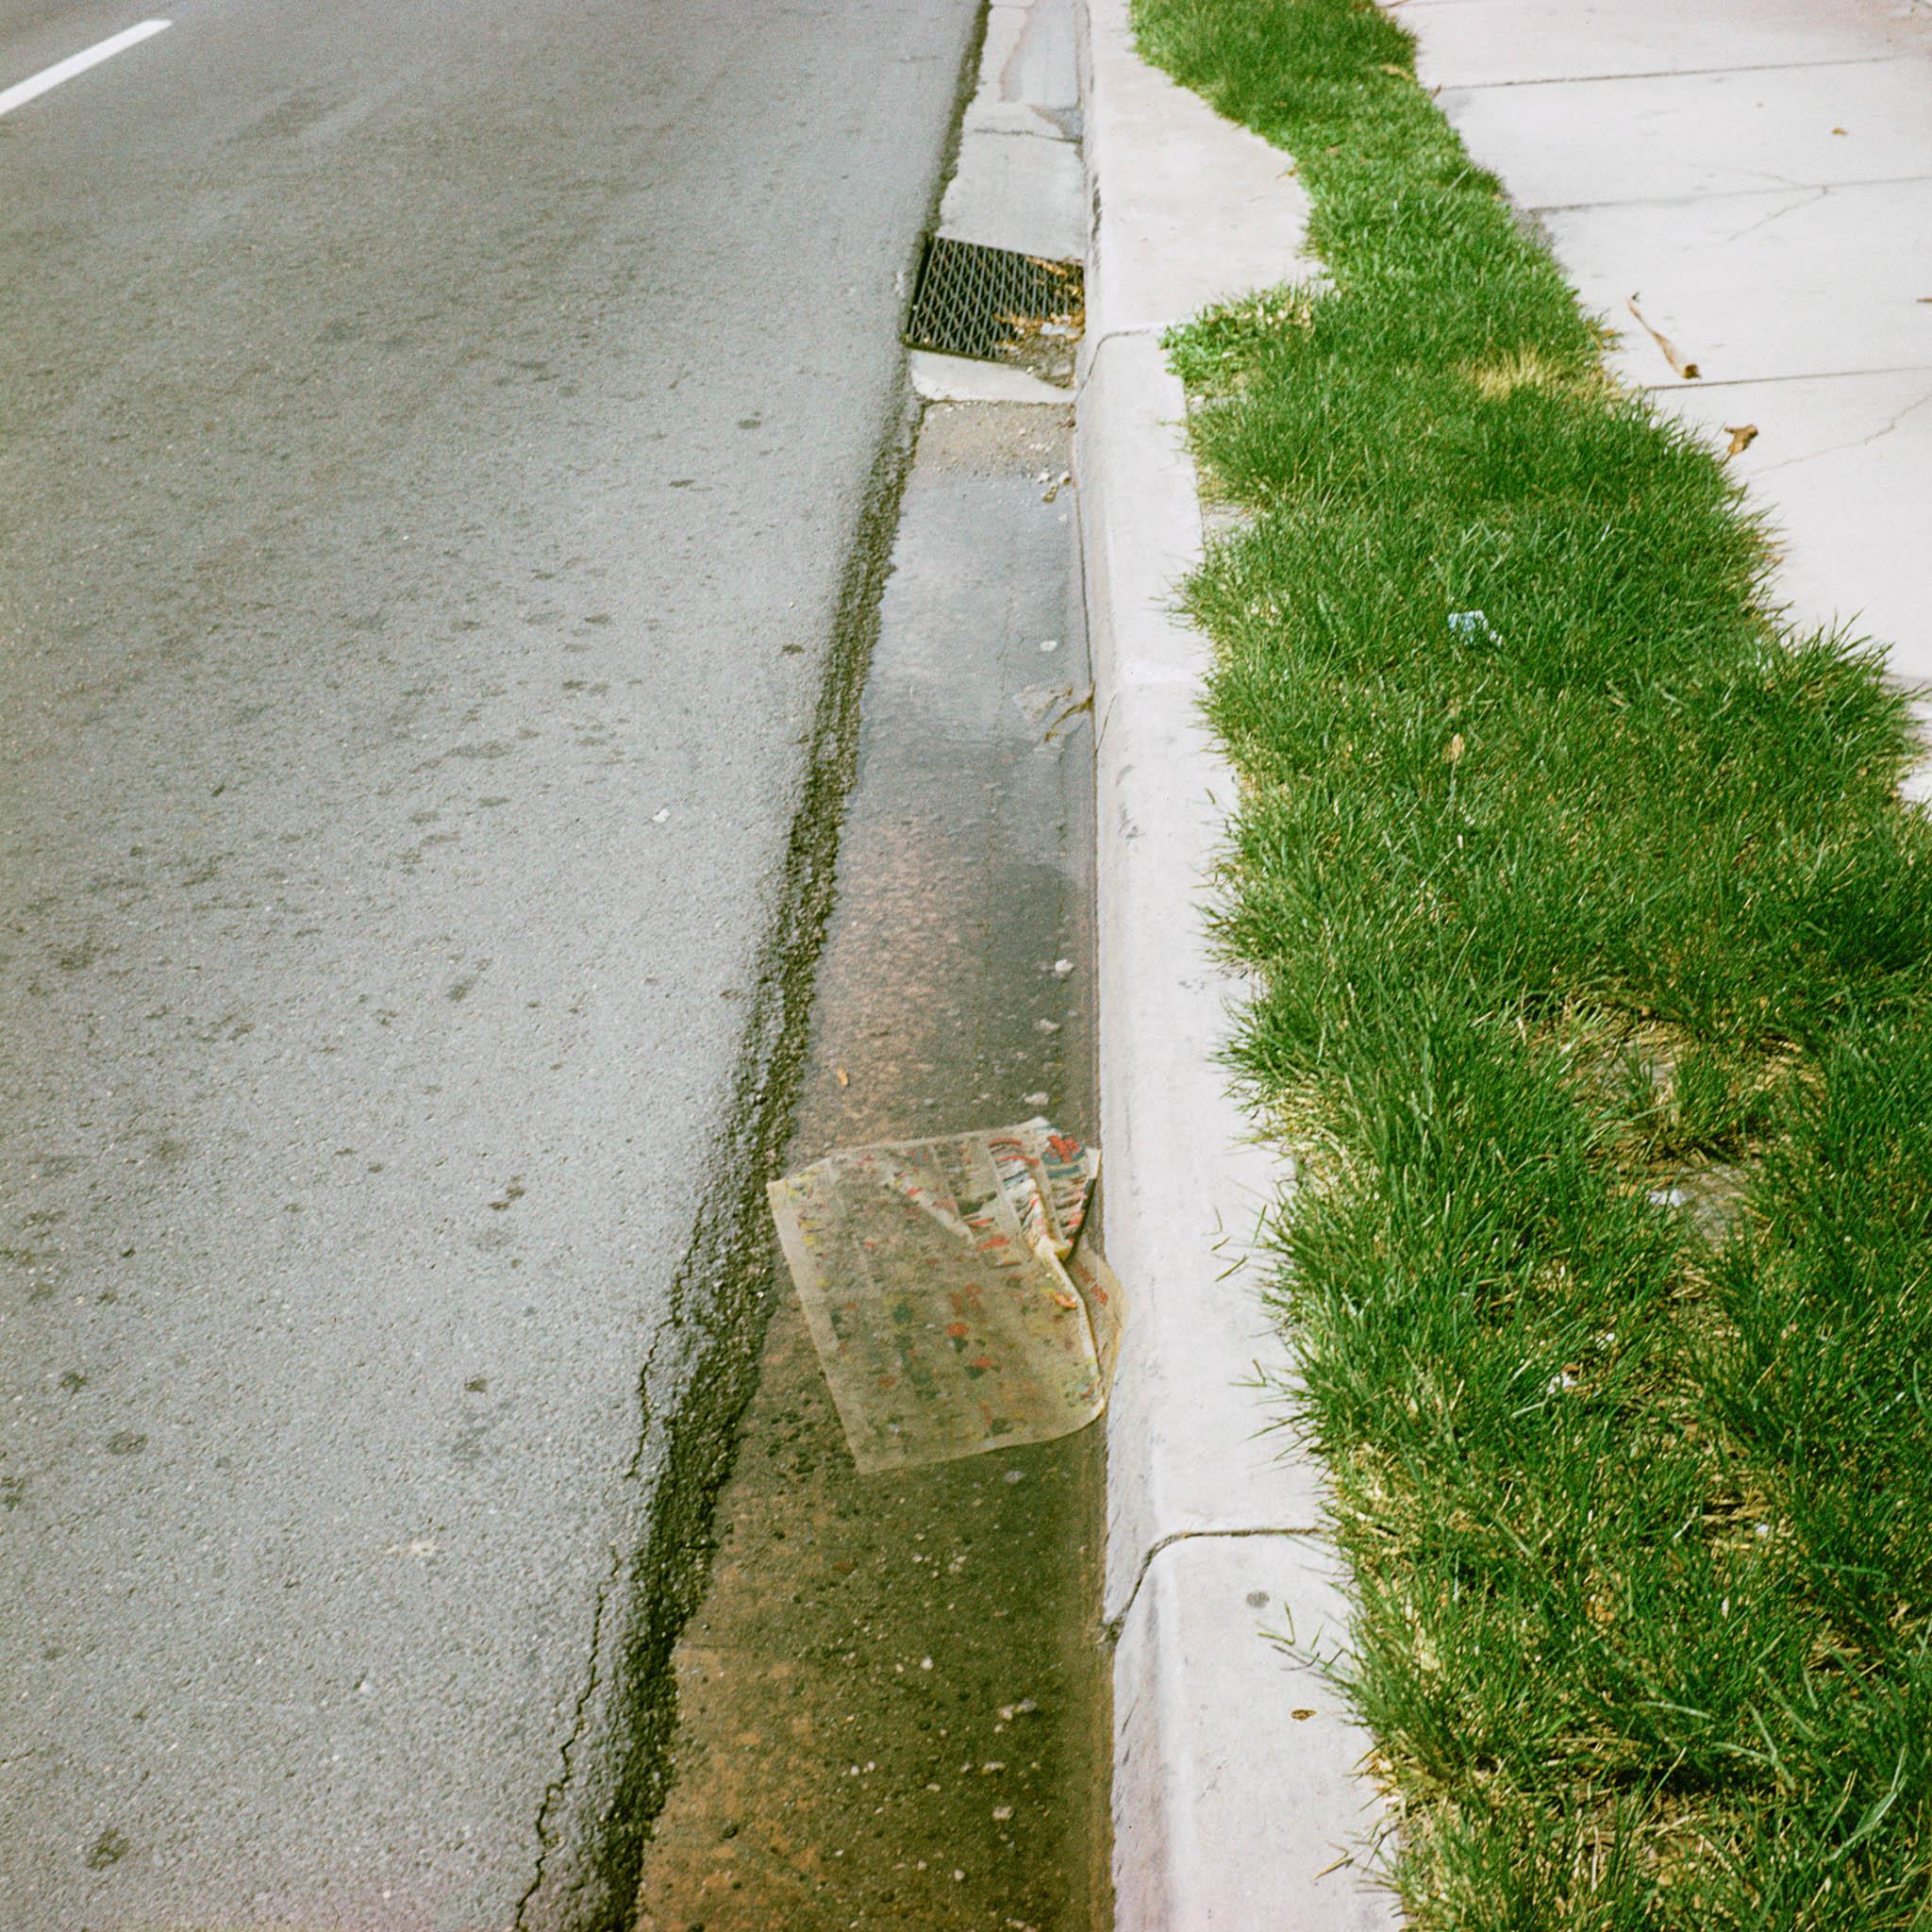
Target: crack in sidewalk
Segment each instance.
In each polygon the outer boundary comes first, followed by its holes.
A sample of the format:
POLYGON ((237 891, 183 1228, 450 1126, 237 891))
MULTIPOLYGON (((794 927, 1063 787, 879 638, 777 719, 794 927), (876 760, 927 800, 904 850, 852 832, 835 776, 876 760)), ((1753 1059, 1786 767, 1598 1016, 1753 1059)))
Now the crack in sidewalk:
POLYGON ((1825 198, 1833 192, 1831 186, 1820 186, 1807 191, 1769 212, 1725 238, 1726 243, 1735 242, 1789 215, 1825 198))
POLYGON ((1834 454, 1869 445, 1897 430, 1907 417, 1932 401, 1932 391, 1928 391, 1899 409, 1884 424, 1868 434, 1797 455, 1757 468, 1752 474, 1752 481, 1783 469, 1813 462, 1834 454))

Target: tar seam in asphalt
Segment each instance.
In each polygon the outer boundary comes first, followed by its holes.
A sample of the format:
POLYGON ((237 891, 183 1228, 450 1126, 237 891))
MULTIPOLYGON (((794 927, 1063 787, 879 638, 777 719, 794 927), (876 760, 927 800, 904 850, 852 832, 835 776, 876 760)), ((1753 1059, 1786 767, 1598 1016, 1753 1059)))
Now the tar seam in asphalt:
POLYGON ((918 413, 905 391, 875 458, 856 541, 850 552, 774 919, 765 938, 725 1124, 702 1171, 734 1176, 734 1187, 704 1203, 673 1286, 670 1317, 654 1341, 640 1377, 641 1429, 625 1480, 637 1483, 655 1442, 662 1470, 638 1546, 627 1561, 618 1550, 594 1610, 586 1678, 560 1766, 539 1808, 537 1865, 515 1919, 516 1932, 627 1932, 648 1828, 662 1804, 676 1705, 669 1657, 679 1630, 701 1600, 708 1570, 711 1506, 729 1470, 737 1422, 752 1390, 774 1288, 765 1188, 784 1151, 808 1037, 817 958, 833 897, 840 827, 855 765, 860 704, 918 413))
MULTIPOLYGON (((878 447, 846 567, 777 903, 764 941, 725 1124, 703 1171, 737 1176, 739 1186, 703 1205, 674 1283, 670 1318, 655 1339, 640 1376, 640 1428, 625 1481, 637 1483, 655 1441, 663 1471, 630 1557, 617 1548, 594 1606, 584 1679, 558 1771, 538 1807, 534 1870, 514 1919, 515 1932, 629 1932, 646 1839, 664 1800, 677 1706, 670 1657, 682 1627, 703 1600, 711 1557, 713 1502, 730 1470, 738 1421, 753 1390, 774 1286, 764 1188, 784 1153, 808 1042, 817 962, 835 892, 840 832, 856 765, 860 710, 920 410, 904 374, 878 447)), ((984 11, 961 66, 947 152, 937 174, 928 227, 956 164, 962 116, 978 69, 985 27, 984 11)))
MULTIPOLYGON (((731 1469, 738 1423, 756 1385, 759 1353, 775 1287, 765 1191, 785 1152, 813 1012, 816 968, 834 898, 842 812, 855 774, 862 702, 922 409, 904 364, 847 558, 777 903, 764 940, 724 1126, 703 1171, 740 1177, 738 1189, 703 1204, 673 1285, 670 1317, 655 1337, 639 1378, 640 1428, 625 1481, 636 1484, 657 1434, 663 1474, 646 1504, 647 1519, 627 1563, 618 1547, 594 1606, 584 1681, 558 1772, 539 1803, 535 1867, 513 1921, 514 1932, 630 1932, 645 1844, 669 1783, 678 1698, 670 1662, 678 1635, 703 1600, 713 1552, 712 1506, 731 1469), (669 1412, 660 1415, 655 1389, 671 1368, 669 1412)), ((936 225, 941 199, 957 165, 961 129, 981 60, 988 14, 982 6, 958 77, 948 136, 923 229, 936 225)))

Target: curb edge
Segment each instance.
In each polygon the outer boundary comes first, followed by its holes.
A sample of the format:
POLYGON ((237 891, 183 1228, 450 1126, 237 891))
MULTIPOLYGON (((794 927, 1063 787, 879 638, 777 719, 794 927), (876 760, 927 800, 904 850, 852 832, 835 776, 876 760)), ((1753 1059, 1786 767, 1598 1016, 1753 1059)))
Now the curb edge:
POLYGON ((1280 1155, 1258 1144, 1220 1062, 1241 988, 1212 956, 1205 907, 1237 784, 1200 711, 1210 649, 1172 609, 1176 586, 1203 554, 1198 482, 1183 428, 1186 399, 1159 347, 1159 332, 1214 300, 1315 271, 1303 253, 1307 206, 1282 156, 1145 65, 1135 52, 1127 0, 1081 0, 1077 7, 1088 198, 1088 325, 1077 386, 1074 465, 1094 691, 1103 1231, 1108 1257, 1134 1299, 1109 1407, 1105 1620, 1119 1635, 1114 1665, 1113 1868, 1117 1932, 1385 1931, 1401 1921, 1374 1869, 1382 1806, 1359 1770, 1370 1741, 1308 1656, 1332 1657, 1345 1640, 1348 1605, 1338 1557, 1324 1538, 1321 1471, 1274 1434, 1291 1357, 1260 1303, 1258 1273, 1236 1283, 1283 1175, 1280 1155))

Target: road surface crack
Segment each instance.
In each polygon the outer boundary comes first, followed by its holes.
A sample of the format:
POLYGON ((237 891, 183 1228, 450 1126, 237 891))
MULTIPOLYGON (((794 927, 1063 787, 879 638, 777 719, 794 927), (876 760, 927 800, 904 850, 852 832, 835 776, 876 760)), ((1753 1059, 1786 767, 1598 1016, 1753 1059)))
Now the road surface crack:
POLYGON ((583 1684, 575 1702, 570 1730, 561 1746, 559 1774, 546 1788, 538 1812, 537 1832, 540 1847, 531 1881, 518 1902, 513 1924, 520 1931, 525 1925, 527 1907, 543 1883, 546 1861, 555 1840, 551 1826, 551 1816, 569 1790, 574 1773, 574 1759, 586 1727, 587 1716, 599 1679, 603 1647, 602 1637, 607 1607, 622 1569, 622 1557, 616 1544, 611 1545, 608 1572, 597 1591, 593 1610, 589 1658, 583 1684))

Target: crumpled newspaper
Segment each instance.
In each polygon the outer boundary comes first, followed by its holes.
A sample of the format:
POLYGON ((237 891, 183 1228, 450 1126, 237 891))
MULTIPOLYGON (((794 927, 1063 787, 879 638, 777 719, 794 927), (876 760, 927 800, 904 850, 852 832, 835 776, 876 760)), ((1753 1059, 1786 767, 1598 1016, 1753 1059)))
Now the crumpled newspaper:
POLYGON ((1099 1153, 1038 1119, 990 1132, 841 1151, 768 1187, 779 1237, 825 1377, 859 1470, 869 1473, 1050 1440, 1081 1427, 1102 1413, 1111 1377, 1122 1308, 1119 1286, 1104 1262, 1079 1241, 1099 1171, 1099 1153))

